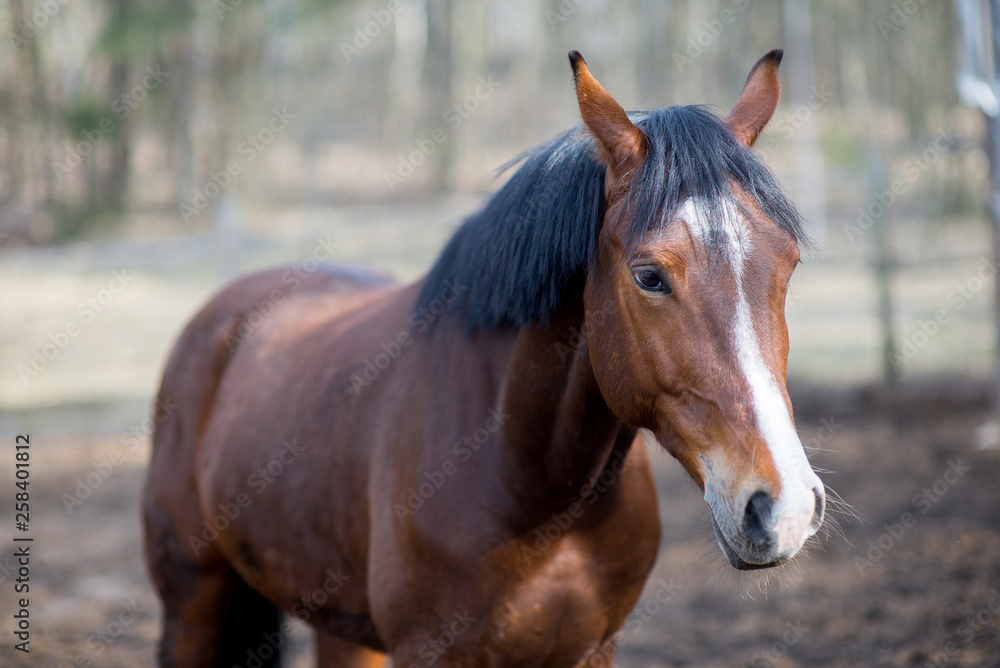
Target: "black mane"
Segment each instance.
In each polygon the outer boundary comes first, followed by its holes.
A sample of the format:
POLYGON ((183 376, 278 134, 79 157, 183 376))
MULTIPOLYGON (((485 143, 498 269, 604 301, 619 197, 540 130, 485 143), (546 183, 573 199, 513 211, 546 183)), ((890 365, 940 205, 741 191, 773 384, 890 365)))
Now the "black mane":
MULTIPOLYGON (((553 140, 532 149, 502 168, 507 169, 523 162, 506 184, 489 198, 481 210, 469 216, 451 238, 428 275, 416 307, 426 307, 445 291, 445 281, 453 281, 464 287, 450 308, 463 317, 469 330, 543 323, 568 294, 579 295, 595 251, 603 213, 604 167, 597 158, 592 136, 580 125, 553 140)), ((696 198, 708 208, 709 225, 721 220, 722 207, 727 203, 741 207, 732 194, 731 181, 741 186, 773 221, 801 240, 803 236, 799 214, 784 194, 774 176, 755 153, 738 142, 723 121, 703 106, 685 106, 629 113, 631 120, 646 133, 649 150, 645 164, 636 176, 628 194, 630 218, 626 242, 633 251, 647 234, 667 226, 685 198, 696 198)))

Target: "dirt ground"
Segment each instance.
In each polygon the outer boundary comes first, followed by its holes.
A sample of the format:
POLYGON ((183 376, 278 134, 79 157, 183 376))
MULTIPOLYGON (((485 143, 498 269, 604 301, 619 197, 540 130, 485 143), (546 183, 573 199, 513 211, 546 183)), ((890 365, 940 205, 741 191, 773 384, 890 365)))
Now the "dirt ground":
MULTIPOLYGON (((1000 423, 989 420, 981 387, 952 383, 934 383, 915 388, 835 391, 804 387, 793 388, 799 429, 826 484, 841 495, 864 521, 840 513, 842 535, 831 535, 781 573, 740 574, 729 567, 716 546, 701 497, 676 464, 662 453, 655 458, 664 536, 659 559, 644 596, 620 636, 619 666, 638 668, 657 666, 935 666, 1000 666, 1000 423)), ((133 422, 142 405, 97 405, 20 414, 17 424, 32 433, 31 655, 14 652, 11 639, 13 601, 10 547, 0 556, 0 594, 5 620, 0 665, 133 667, 151 665, 160 613, 142 563, 137 503, 148 453, 141 422, 133 422), (78 484, 99 469, 108 474, 89 496, 68 510, 65 496, 85 496, 78 484), (88 425, 91 436, 72 435, 73 425, 88 425)), ((308 632, 295 632, 288 666, 310 666, 308 632)), ((0 505, 8 509, 13 503, 13 466, 4 466, 0 505)), ((9 425, 0 425, 5 440, 12 441, 9 425)))

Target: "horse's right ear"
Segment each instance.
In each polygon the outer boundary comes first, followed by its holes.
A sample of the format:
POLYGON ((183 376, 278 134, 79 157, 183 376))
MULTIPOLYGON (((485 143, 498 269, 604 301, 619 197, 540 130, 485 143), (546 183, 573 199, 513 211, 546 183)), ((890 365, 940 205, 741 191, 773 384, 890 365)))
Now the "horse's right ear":
POLYGON ((602 158, 614 177, 621 178, 642 164, 646 153, 646 140, 642 131, 631 122, 624 110, 591 74, 582 55, 574 50, 569 53, 569 59, 573 70, 576 92, 583 122, 591 133, 596 137, 600 146, 602 158))

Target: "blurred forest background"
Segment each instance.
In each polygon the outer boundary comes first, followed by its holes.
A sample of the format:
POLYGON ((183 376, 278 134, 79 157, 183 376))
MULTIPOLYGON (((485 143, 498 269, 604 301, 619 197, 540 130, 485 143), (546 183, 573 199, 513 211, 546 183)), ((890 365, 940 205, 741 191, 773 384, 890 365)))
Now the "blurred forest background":
MULTIPOLYGON (((580 47, 622 102, 635 108, 699 102, 729 105, 757 56, 779 45, 786 49, 786 111, 806 102, 816 114, 789 113, 777 134, 817 135, 834 184, 864 169, 871 148, 898 154, 907 142, 926 142, 956 122, 956 13, 949 3, 914 3, 912 18, 894 2, 794 2, 790 0, 586 0, 514 1, 401 0, 354 2, 327 0, 159 0, 10 0, 2 4, 3 53, 0 68, 3 227, 13 229, 12 216, 49 218, 30 227, 33 241, 50 241, 90 233, 106 218, 190 204, 194 192, 235 157, 242 138, 260 131, 276 105, 295 115, 276 152, 240 178, 230 195, 260 203, 384 199, 393 194, 382 176, 437 126, 452 131, 415 178, 399 189, 409 192, 479 187, 485 172, 520 150, 576 122, 565 53, 580 47), (491 85, 478 95, 481 78, 491 85)), ((964 172, 966 160, 938 167, 921 192, 938 205, 927 212, 936 215, 969 208, 969 187, 983 171, 964 172)))
POLYGON ((758 146, 810 221, 814 245, 794 285, 788 313, 793 335, 790 376, 850 384, 924 374, 986 375, 993 355, 992 279, 972 285, 960 308, 951 294, 992 258, 987 220, 988 168, 982 112, 962 106, 955 88, 961 41, 952 3, 765 0, 465 0, 8 0, 0 4, 0 259, 12 288, 33 291, 34 298, 14 307, 0 340, 4 368, 0 398, 16 405, 83 399, 82 386, 95 397, 148 395, 170 339, 198 301, 228 277, 267 264, 302 261, 322 234, 330 235, 334 259, 375 263, 409 280, 424 272, 452 228, 497 184, 491 171, 522 151, 579 122, 565 53, 579 48, 604 86, 628 109, 707 102, 723 112, 733 103, 753 62, 771 48, 784 47, 782 105, 758 146), (116 268, 157 272, 160 287, 174 288, 186 279, 197 288, 172 302, 139 279, 80 338, 111 349, 100 365, 108 383, 97 391, 85 377, 84 343, 43 351, 81 299, 97 294, 116 268), (67 304, 68 314, 48 317, 40 310, 46 294, 67 304), (947 311, 946 323, 928 323, 941 308, 947 311))

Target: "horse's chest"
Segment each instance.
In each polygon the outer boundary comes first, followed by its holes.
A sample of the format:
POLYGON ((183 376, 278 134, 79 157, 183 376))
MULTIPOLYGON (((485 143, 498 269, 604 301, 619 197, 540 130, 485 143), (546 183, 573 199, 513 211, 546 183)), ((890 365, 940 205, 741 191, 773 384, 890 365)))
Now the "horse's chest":
POLYGON ((544 545, 521 541, 510 542, 468 568, 456 581, 465 584, 455 588, 435 578, 433 587, 416 587, 421 604, 415 615, 433 606, 439 624, 430 630, 404 634, 409 637, 401 643, 416 659, 427 660, 438 651, 445 652, 452 665, 476 665, 489 656, 489 665, 549 668, 572 668, 608 642, 620 628, 639 595, 655 555, 656 539, 647 545, 640 539, 629 554, 621 554, 603 532, 570 531, 544 545))
MULTIPOLYGON (((585 537, 568 536, 555 543, 544 553, 533 574, 512 588, 496 611, 495 624, 497 639, 509 647, 534 647, 538 656, 549 654, 553 659, 577 660, 612 637, 623 623, 646 579, 649 555, 610 555, 585 537)), ((564 665, 558 660, 551 665, 564 665)))

